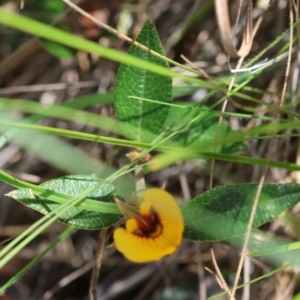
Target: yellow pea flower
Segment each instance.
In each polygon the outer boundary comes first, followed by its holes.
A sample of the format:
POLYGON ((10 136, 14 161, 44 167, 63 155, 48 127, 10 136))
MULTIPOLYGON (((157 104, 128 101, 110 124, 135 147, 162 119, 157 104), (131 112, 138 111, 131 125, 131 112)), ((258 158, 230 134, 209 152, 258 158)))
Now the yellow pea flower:
POLYGON ((184 226, 181 211, 172 195, 162 189, 156 188, 151 188, 142 193, 143 202, 141 203, 139 211, 132 214, 134 217, 129 218, 126 222, 126 229, 122 228, 115 229, 114 238, 116 249, 123 254, 127 259, 137 263, 141 263, 159 260, 165 256, 174 252, 181 243, 184 226))

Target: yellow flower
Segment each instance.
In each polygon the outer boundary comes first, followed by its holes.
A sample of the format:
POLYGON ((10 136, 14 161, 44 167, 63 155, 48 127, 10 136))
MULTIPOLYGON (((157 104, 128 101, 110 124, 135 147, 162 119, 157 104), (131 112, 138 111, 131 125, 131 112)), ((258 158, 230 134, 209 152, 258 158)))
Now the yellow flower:
POLYGON ((129 218, 126 222, 126 229, 122 228, 115 229, 114 238, 116 248, 129 260, 139 263, 154 261, 158 260, 165 256, 174 252, 181 243, 184 226, 181 211, 175 200, 170 194, 163 190, 158 188, 153 188, 144 191, 142 194, 143 202, 141 203, 139 212, 133 213, 134 217, 129 218))

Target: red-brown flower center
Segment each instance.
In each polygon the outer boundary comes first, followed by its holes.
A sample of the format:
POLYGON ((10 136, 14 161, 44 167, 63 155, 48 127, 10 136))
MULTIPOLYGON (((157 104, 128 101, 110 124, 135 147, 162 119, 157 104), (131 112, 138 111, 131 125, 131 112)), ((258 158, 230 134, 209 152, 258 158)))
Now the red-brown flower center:
POLYGON ((149 214, 141 214, 140 216, 141 218, 136 219, 139 230, 136 234, 148 237, 151 236, 156 236, 160 234, 162 230, 161 222, 160 221, 158 215, 154 212, 153 211, 149 214))

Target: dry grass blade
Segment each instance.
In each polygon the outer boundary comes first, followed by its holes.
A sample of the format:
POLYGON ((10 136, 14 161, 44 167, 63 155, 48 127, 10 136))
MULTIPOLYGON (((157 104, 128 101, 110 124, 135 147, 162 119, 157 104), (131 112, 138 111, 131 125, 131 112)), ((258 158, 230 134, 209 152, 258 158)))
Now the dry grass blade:
MULTIPOLYGON (((181 68, 185 69, 185 67, 182 65, 152 50, 140 43, 119 32, 115 29, 94 17, 69 0, 61 0, 65 3, 70 7, 82 15, 89 19, 100 27, 104 28, 106 30, 111 33, 115 35, 119 38, 144 50, 156 56, 164 59, 167 61, 171 64, 181 67, 181 68)), ((186 68, 190 71, 194 70, 190 69, 186 68)))
POLYGON ((43 300, 46 300, 53 299, 53 295, 75 280, 82 275, 87 272, 93 267, 94 263, 95 262, 91 261, 75 271, 62 279, 54 286, 43 294, 43 300))
MULTIPOLYGON (((269 168, 267 163, 263 171, 262 177, 261 177, 255 197, 249 220, 245 237, 244 244, 242 249, 241 256, 235 278, 234 285, 232 291, 233 296, 236 291, 239 279, 244 261, 246 254, 253 222, 259 201, 260 196, 267 173, 269 168)), ((283 107, 284 103, 287 86, 290 70, 292 53, 293 45, 293 26, 294 20, 293 9, 293 5, 292 0, 289 0, 290 18, 290 34, 289 53, 286 70, 284 83, 281 95, 278 112, 275 123, 280 123, 280 109, 283 107)), ((272 156, 276 138, 276 133, 274 133, 270 143, 269 151, 268 151, 266 160, 269 162, 272 156)))
POLYGON ((221 289, 225 291, 230 299, 231 300, 235 300, 235 299, 226 282, 222 275, 222 274, 218 266, 214 253, 213 249, 211 249, 212 262, 215 269, 216 273, 205 267, 206 270, 212 274, 215 278, 221 289))
POLYGON ((215 0, 215 8, 220 35, 222 44, 226 52, 230 57, 237 58, 244 57, 248 55, 251 49, 254 36, 257 30, 257 29, 261 22, 262 18, 259 18, 253 30, 253 26, 252 16, 253 6, 252 1, 248 0, 247 9, 247 13, 245 29, 243 34, 243 38, 242 43, 239 49, 235 47, 233 39, 231 25, 229 15, 228 0, 215 0))
POLYGON ((242 45, 238 51, 234 45, 234 42, 232 38, 232 34, 230 20, 229 15, 228 2, 225 0, 215 0, 215 7, 218 25, 220 32, 221 41, 224 48, 228 55, 235 58, 243 57, 247 56, 251 49, 252 45, 252 4, 252 0, 248 1, 247 17, 246 22, 245 30, 244 31, 242 45))

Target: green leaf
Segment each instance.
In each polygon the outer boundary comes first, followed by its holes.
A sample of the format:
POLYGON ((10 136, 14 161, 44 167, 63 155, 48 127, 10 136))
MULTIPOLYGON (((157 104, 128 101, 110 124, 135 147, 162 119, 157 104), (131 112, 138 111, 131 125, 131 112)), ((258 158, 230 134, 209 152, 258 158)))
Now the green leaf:
MULTIPOLYGON (((22 9, 22 14, 23 14, 46 23, 51 23, 54 21, 56 27, 63 30, 68 31, 67 27, 62 25, 61 23, 57 23, 56 19, 66 10, 66 4, 59 0, 45 0, 41 1, 39 0, 35 0, 30 2, 26 2, 23 11, 22 9)), ((59 43, 52 41, 46 39, 40 38, 40 41, 44 48, 52 55, 58 58, 73 58, 77 52, 75 50, 59 43)))
MULTIPOLYGON (((172 103, 172 84, 170 78, 132 66, 122 64, 119 69, 117 77, 117 81, 115 93, 116 101, 116 114, 120 120, 132 125, 136 129, 130 132, 130 136, 140 141, 146 141, 141 130, 145 129, 156 134, 159 134, 168 115, 169 107, 156 102, 147 101, 142 99, 158 100, 163 103, 172 103), (131 96, 138 97, 138 99, 129 98, 131 96)), ((159 37, 153 24, 150 20, 147 20, 137 38, 138 42, 155 51, 163 55, 163 50, 160 42, 159 37)), ((148 62, 151 62, 169 69, 168 63, 162 59, 152 54, 148 51, 143 50, 133 44, 127 53, 148 62)))
MULTIPOLYGON (((98 185, 87 198, 96 201, 103 202, 114 203, 114 198, 123 199, 119 192, 115 186, 100 179, 92 176, 80 175, 71 175, 52 180, 39 185, 46 189, 72 196, 76 196, 88 189, 98 185)), ((60 216, 58 220, 63 223, 83 229, 92 230, 96 230, 110 226, 118 222, 122 217, 123 215, 102 213, 83 209, 79 207, 72 207, 65 213, 60 216)), ((9 196, 31 208, 37 210, 43 214, 47 214, 62 205, 58 203, 47 199, 48 198, 34 196, 30 189, 26 188, 11 191, 9 196)))
POLYGON ((300 300, 300 293, 298 293, 294 296, 293 296, 292 300, 300 300))
POLYGON ((38 0, 34 0, 32 1, 26 1, 24 7, 24 9, 20 12, 23 14, 46 23, 50 23, 61 14, 66 10, 66 4, 60 0, 44 0, 42 1, 38 0))
MULTIPOLYGON (((219 118, 215 111, 209 110, 209 108, 205 106, 195 108, 194 104, 188 104, 184 103, 182 108, 180 107, 172 106, 165 124, 167 130, 171 128, 170 133, 179 130, 179 132, 170 140, 179 144, 177 146, 185 146, 183 147, 202 145, 204 142, 214 140, 217 132, 219 118), (192 120, 196 121, 191 122, 192 120)), ((243 142, 228 143, 216 146, 216 153, 232 153, 245 151, 247 148, 247 143, 243 141, 243 142)), ((229 133, 234 132, 225 119, 223 121, 220 128, 219 135, 220 138, 228 135, 229 133)), ((203 152, 214 152, 214 146, 203 149, 203 152)))
MULTIPOLYGON (((63 58, 74 58, 77 52, 75 49, 68 47, 60 43, 55 42, 47 39, 41 38, 40 37, 40 41, 43 47, 52 55, 60 59, 63 58)), ((67 32, 70 30, 65 26, 61 24, 59 24, 54 27, 65 30, 67 32)))
MULTIPOLYGON (((198 196, 182 207, 182 211, 185 223, 185 228, 184 237, 191 240, 198 241, 210 241, 223 240, 243 234, 245 234, 257 188, 258 184, 240 184, 238 185, 228 185, 215 188, 198 196)), ((265 184, 262 190, 258 206, 256 212, 252 228, 256 228, 261 225, 279 216, 282 212, 291 207, 300 201, 300 185, 294 184, 265 184)))
POLYGON ((77 52, 73 50, 73 49, 58 43, 48 40, 44 39, 40 39, 41 42, 43 46, 49 53, 58 58, 73 58, 77 52))

